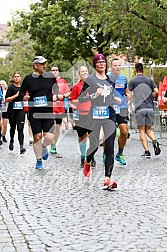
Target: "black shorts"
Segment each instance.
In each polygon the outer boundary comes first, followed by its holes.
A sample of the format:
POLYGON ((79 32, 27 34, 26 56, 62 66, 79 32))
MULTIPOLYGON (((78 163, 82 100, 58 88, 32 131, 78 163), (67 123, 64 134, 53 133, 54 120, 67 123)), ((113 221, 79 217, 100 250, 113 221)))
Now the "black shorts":
POLYGON ((116 122, 118 125, 121 124, 127 124, 129 119, 128 116, 128 109, 126 108, 122 108, 124 109, 121 109, 119 114, 116 114, 116 122))
POLYGON ((61 125, 62 123, 62 119, 60 118, 56 118, 55 121, 57 125, 61 125))
POLYGON ((83 137, 87 132, 89 135, 92 131, 90 129, 82 128, 78 126, 74 126, 73 129, 76 130, 79 137, 83 137))
POLYGON ((29 112, 29 121, 32 129, 33 135, 35 135, 42 132, 47 133, 47 132, 52 133, 54 133, 54 120, 53 118, 47 119, 37 119, 33 117, 34 112, 29 112))
POLYGON ((69 115, 70 119, 73 119, 73 110, 70 106, 69 108, 69 115))
POLYGON ((61 125, 62 123, 62 119, 67 116, 65 115, 67 114, 63 113, 61 114, 54 114, 54 120, 57 122, 55 123, 61 125))
POLYGON ((91 128, 88 122, 87 121, 88 116, 86 115, 79 115, 79 120, 76 120, 75 123, 75 127, 74 125, 73 129, 76 130, 79 137, 83 137, 87 132, 89 134, 93 131, 89 128, 91 128))
POLYGON ((2 118, 7 119, 8 119, 8 113, 6 112, 2 112, 2 118))

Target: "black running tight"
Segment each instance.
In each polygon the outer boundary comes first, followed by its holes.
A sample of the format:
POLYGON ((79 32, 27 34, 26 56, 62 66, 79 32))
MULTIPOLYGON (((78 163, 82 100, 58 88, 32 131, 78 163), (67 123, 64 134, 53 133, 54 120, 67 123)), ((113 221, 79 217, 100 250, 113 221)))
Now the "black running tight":
POLYGON ((109 177, 111 176, 114 164, 114 145, 116 134, 116 129, 115 122, 111 120, 107 120, 107 123, 106 121, 101 123, 95 123, 91 129, 92 131, 89 136, 90 144, 90 146, 87 151, 87 162, 90 162, 92 159, 95 153, 97 152, 99 144, 99 136, 101 127, 103 128, 105 140, 105 152, 106 156, 105 165, 105 176, 109 177))
POLYGON ((23 109, 19 110, 18 108, 17 110, 11 109, 12 110, 8 110, 8 115, 10 127, 10 141, 13 142, 14 142, 14 138, 16 127, 17 124, 18 138, 18 140, 21 147, 23 144, 24 138, 24 134, 23 130, 24 130, 25 117, 25 113, 23 109))

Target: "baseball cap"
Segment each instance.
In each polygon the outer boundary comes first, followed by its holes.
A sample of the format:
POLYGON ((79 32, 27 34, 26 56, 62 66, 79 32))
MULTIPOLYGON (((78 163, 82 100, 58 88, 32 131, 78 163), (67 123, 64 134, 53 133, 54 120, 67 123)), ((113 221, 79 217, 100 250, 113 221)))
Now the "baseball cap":
POLYGON ((47 60, 47 59, 42 56, 37 56, 33 59, 32 63, 33 65, 38 63, 41 64, 49 60, 47 60))
POLYGON ((94 58, 93 59, 93 64, 95 68, 96 63, 100 60, 106 60, 105 56, 102 54, 95 54, 94 58))

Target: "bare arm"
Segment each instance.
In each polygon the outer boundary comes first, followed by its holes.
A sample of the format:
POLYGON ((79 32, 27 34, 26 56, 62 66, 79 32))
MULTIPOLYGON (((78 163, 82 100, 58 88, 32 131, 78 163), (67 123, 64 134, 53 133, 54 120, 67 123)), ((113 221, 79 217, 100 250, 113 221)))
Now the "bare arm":
POLYGON ((5 100, 8 104, 10 102, 19 96, 19 91, 14 95, 6 98, 5 100))
POLYGON ((153 92, 152 93, 153 98, 157 98, 159 92, 158 88, 154 88, 153 92))

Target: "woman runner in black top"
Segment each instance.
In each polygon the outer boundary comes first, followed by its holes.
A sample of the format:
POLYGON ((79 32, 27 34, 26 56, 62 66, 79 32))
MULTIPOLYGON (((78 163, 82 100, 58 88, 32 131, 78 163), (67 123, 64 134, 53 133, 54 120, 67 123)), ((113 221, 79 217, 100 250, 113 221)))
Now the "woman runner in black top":
POLYGON ((110 178, 112 173, 114 162, 114 144, 116 133, 116 125, 115 127, 116 118, 115 111, 113 107, 113 101, 120 102, 120 98, 114 97, 114 89, 115 85, 106 74, 106 57, 102 54, 96 54, 93 59, 93 64, 96 70, 96 73, 91 75, 85 80, 81 95, 78 99, 79 102, 85 102, 89 100, 91 101, 91 108, 89 114, 89 124, 92 131, 89 136, 90 142, 90 146, 87 151, 87 157, 84 166, 84 176, 90 176, 90 172, 91 162, 92 158, 98 149, 99 143, 99 134, 102 126, 104 132, 105 138, 106 151, 105 172, 104 189, 109 189, 116 188, 118 184, 114 181, 111 181, 110 178), (89 96, 86 94, 89 93, 89 96))
POLYGON ((10 127, 10 140, 9 149, 12 151, 14 148, 14 138, 16 126, 17 125, 18 136, 18 140, 20 145, 20 154, 22 154, 26 152, 25 148, 23 146, 24 138, 24 134, 23 130, 24 130, 25 117, 25 113, 23 105, 23 100, 20 96, 19 98, 19 92, 21 88, 21 77, 20 73, 16 72, 13 75, 11 81, 10 79, 10 83, 12 83, 7 90, 6 96, 5 99, 6 102, 9 103, 7 112, 8 114, 9 121, 10 127))

